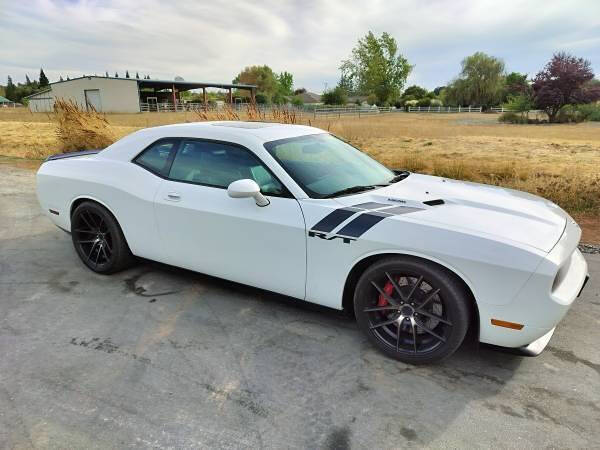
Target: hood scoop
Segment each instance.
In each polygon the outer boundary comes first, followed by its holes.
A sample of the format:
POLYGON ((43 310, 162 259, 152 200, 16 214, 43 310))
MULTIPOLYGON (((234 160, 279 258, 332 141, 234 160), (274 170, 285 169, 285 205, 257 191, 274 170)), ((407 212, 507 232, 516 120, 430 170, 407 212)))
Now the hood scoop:
POLYGON ((422 203, 430 206, 434 206, 441 205, 445 204, 444 200, 440 199, 434 199, 436 200, 431 200, 425 201, 422 203))

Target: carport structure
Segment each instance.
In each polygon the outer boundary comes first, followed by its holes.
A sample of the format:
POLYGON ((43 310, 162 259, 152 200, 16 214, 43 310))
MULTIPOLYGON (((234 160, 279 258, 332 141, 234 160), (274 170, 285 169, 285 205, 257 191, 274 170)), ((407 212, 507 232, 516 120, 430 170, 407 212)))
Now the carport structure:
POLYGON ((204 106, 208 105, 206 89, 213 88, 228 90, 227 97, 228 103, 233 103, 233 90, 244 90, 250 93, 251 102, 254 103, 257 86, 245 84, 231 84, 187 81, 183 80, 162 80, 145 79, 141 80, 136 80, 138 84, 140 107, 140 111, 175 110, 185 109, 180 96, 181 92, 198 89, 202 89, 204 106))

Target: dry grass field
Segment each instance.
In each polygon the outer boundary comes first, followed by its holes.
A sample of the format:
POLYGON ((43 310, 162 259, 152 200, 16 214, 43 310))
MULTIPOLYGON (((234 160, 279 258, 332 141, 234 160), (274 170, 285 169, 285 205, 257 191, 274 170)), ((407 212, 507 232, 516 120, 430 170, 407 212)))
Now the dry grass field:
MULTIPOLYGON (((557 203, 574 215, 584 228, 584 242, 600 242, 600 123, 545 125, 514 125, 498 123, 496 114, 414 114, 398 113, 385 115, 358 118, 314 119, 310 116, 296 117, 298 123, 310 124, 330 131, 352 142, 389 167, 401 168, 453 178, 494 184, 527 191, 543 196, 557 203)), ((38 159, 63 150, 63 143, 57 136, 57 120, 50 115, 41 113, 34 114, 24 110, 0 110, 0 155, 5 156, 4 160, 29 164, 15 158, 38 159)), ((105 116, 112 139, 126 135, 141 128, 179 122, 192 122, 207 118, 192 112, 175 113, 114 114, 105 116)))

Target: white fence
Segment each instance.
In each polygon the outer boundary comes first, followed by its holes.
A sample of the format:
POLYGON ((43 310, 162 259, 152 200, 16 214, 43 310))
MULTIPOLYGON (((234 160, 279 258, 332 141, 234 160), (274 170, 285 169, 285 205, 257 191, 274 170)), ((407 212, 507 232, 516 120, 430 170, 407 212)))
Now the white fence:
POLYGON ((459 113, 482 112, 482 107, 474 107, 470 106, 466 107, 457 106, 459 107, 441 106, 418 106, 414 107, 409 105, 408 112, 429 113, 459 113))
POLYGON ((313 114, 314 117, 324 117, 326 118, 331 117, 354 116, 359 116, 357 117, 400 111, 393 107, 360 106, 334 106, 328 107, 322 106, 314 109, 313 114))

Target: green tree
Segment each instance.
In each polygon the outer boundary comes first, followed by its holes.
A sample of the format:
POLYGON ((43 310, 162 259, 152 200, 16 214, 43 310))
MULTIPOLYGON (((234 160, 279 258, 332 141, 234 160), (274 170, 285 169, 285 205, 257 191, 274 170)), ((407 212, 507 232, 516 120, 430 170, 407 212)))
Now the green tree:
POLYGON ((426 97, 428 93, 427 89, 421 87, 416 85, 412 85, 405 90, 402 95, 403 97, 406 96, 412 96, 413 98, 418 100, 426 97))
POLYGON ((303 106, 303 101, 301 96, 299 95, 294 95, 291 100, 292 105, 299 107, 303 106))
POLYGON ((376 37, 370 30, 363 38, 359 39, 351 54, 350 58, 342 62, 340 69, 357 92, 364 95, 375 94, 380 105, 395 100, 399 95, 412 69, 406 58, 399 54, 396 40, 385 31, 380 37, 376 37))
POLYGON ((5 89, 5 97, 10 100, 14 102, 17 101, 16 98, 16 87, 13 82, 11 76, 8 76, 7 85, 5 89))
POLYGON ((345 105, 347 101, 347 95, 345 90, 341 86, 337 86, 330 90, 324 91, 321 97, 322 102, 327 105, 345 105))
POLYGON ((115 78, 118 78, 119 77, 118 72, 115 72, 115 78))
POLYGON ((109 76, 109 74, 107 70, 105 73, 105 77, 108 78, 109 76))
POLYGON ((285 96, 289 96, 293 94, 293 75, 286 71, 280 73, 277 77, 279 85, 279 92, 285 96))
POLYGON ((130 76, 128 70, 126 70, 125 78, 130 78, 130 76))
MULTIPOLYGON (((250 66, 243 69, 235 78, 232 82, 235 84, 251 84, 257 86, 257 93, 262 94, 267 103, 271 102, 274 96, 279 90, 279 82, 277 77, 273 71, 269 66, 263 65, 265 66, 250 66)), ((247 95, 247 93, 240 93, 237 95, 247 95)))
POLYGON ((42 68, 40 69, 39 82, 39 87, 41 88, 45 87, 49 85, 49 81, 44 72, 42 68))
POLYGON ((485 107, 496 105, 501 101, 504 90, 505 82, 505 78, 504 73, 505 69, 504 62, 499 59, 481 52, 476 53, 463 59, 461 63, 462 70, 458 77, 448 85, 445 91, 445 96, 448 104, 469 105, 479 105, 485 107))
POLYGON ((140 73, 136 71, 136 73, 135 78, 138 79, 140 78, 139 74, 140 73))

